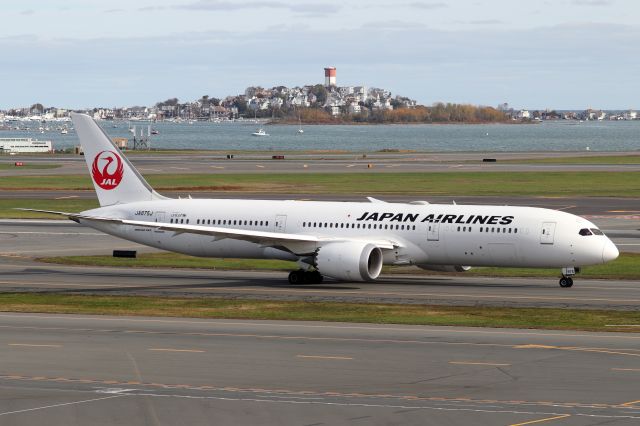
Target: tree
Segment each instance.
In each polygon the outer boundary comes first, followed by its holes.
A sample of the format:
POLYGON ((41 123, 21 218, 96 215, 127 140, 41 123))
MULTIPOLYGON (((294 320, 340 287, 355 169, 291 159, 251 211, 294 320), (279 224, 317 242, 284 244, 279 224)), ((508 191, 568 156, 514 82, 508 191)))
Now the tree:
POLYGON ((322 84, 317 84, 312 88, 311 93, 312 93, 316 96, 317 102, 318 103, 322 105, 324 105, 326 101, 328 96, 328 92, 324 85, 320 85, 322 84))
POLYGON ((30 107, 30 111, 33 113, 41 113, 44 111, 44 107, 42 104, 38 103, 35 104, 34 104, 30 107))
POLYGON ((236 97, 233 102, 233 106, 235 106, 238 110, 238 114, 244 114, 247 110, 247 102, 241 97, 236 97))

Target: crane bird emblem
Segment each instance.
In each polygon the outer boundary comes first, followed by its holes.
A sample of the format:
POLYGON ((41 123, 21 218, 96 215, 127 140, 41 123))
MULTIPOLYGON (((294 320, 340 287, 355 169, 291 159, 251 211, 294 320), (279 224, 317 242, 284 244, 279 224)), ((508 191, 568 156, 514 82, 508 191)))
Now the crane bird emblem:
POLYGON ((102 151, 94 158, 92 166, 92 176, 95 183, 101 188, 105 190, 111 190, 115 188, 120 184, 124 172, 122 160, 118 154, 112 151, 102 151))

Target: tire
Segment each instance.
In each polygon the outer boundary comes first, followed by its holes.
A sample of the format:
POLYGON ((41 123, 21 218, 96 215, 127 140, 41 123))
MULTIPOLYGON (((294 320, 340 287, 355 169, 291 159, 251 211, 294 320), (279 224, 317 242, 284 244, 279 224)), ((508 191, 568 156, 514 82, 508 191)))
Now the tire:
POLYGON ((289 274, 288 279, 289 283, 295 285, 301 284, 303 281, 303 274, 298 271, 291 271, 289 274))
POLYGON ((304 273, 305 281, 305 283, 312 284, 318 284, 322 283, 323 279, 323 276, 317 271, 316 271, 308 272, 308 271, 304 273))
POLYGON ((568 288, 572 287, 573 283, 573 282, 572 278, 568 277, 562 277, 559 281, 559 283, 560 287, 564 288, 568 288))

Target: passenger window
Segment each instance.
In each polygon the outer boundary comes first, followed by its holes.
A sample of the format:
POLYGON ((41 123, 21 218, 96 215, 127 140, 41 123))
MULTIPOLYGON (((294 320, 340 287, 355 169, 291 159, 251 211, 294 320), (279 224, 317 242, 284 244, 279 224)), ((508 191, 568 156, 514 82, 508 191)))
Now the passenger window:
POLYGON ((516 228, 514 228, 514 233, 517 233, 518 229, 516 228))

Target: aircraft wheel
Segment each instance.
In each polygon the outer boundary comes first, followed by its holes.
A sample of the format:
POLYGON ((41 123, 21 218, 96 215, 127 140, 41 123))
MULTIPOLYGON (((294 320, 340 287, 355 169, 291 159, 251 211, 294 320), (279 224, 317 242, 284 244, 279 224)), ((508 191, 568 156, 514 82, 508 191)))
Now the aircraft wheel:
POLYGON ((305 281, 304 272, 300 270, 296 270, 298 271, 292 271, 289 273, 288 280, 290 284, 301 284, 305 281))
POLYGON ((314 271, 310 272, 308 271, 306 272, 305 273, 305 282, 311 284, 318 284, 322 283, 323 279, 323 277, 318 271, 314 271))
POLYGON ((559 285, 563 288, 568 288, 573 286, 573 281, 571 277, 562 277, 559 282, 559 285))

